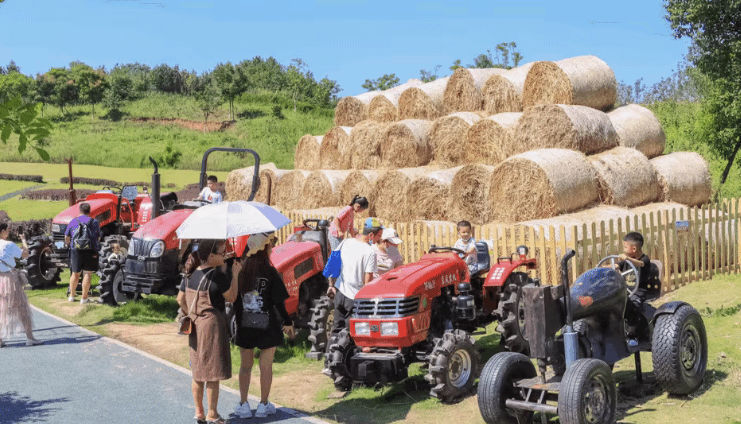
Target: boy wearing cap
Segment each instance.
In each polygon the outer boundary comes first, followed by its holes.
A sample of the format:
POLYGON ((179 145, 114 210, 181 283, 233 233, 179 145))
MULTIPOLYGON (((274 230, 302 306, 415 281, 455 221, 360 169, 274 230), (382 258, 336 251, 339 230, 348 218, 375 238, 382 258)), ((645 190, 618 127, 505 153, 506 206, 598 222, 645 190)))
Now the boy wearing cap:
POLYGON ((395 229, 391 228, 384 228, 381 235, 381 241, 378 243, 373 245, 376 254, 377 270, 375 277, 382 275, 391 270, 403 264, 403 259, 397 247, 403 241, 399 238, 395 229))

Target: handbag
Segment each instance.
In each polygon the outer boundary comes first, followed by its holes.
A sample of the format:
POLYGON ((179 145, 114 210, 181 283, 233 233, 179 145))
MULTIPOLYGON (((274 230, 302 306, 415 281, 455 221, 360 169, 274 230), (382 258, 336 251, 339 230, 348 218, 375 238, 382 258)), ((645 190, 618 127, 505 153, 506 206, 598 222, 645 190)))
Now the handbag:
POLYGON ((341 254, 341 247, 343 246, 344 240, 338 245, 337 249, 332 251, 323 270, 323 276, 329 278, 338 278, 340 274, 342 265, 341 254))
MULTIPOLYGON (((193 321, 190 317, 194 310, 195 304, 197 303, 198 297, 196 297, 191 303, 188 313, 181 318, 180 323, 178 334, 183 335, 189 335, 192 333, 193 325, 193 321)), ((213 269, 211 269, 203 275, 199 283, 198 287, 197 292, 200 292, 203 282, 213 269)))
POLYGON ((243 311, 242 316, 241 323, 242 327, 264 330, 268 328, 269 324, 269 316, 267 313, 243 311))

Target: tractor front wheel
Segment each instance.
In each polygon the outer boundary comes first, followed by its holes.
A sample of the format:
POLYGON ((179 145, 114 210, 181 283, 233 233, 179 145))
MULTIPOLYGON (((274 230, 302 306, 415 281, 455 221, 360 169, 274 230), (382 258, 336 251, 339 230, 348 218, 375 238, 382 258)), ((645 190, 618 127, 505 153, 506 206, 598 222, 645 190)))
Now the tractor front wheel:
POLYGON ((136 299, 136 295, 127 293, 122 290, 123 284, 123 277, 122 266, 126 259, 129 245, 129 241, 125 236, 119 235, 106 236, 99 251, 99 269, 98 274, 100 278, 99 287, 101 303, 105 303, 114 306, 136 299))
POLYGON ((355 350, 355 346, 347 328, 333 334, 330 340, 330 344, 327 355, 327 366, 330 371, 331 377, 337 390, 344 391, 349 391, 352 387, 352 376, 350 371, 349 362, 355 350))
POLYGON ((433 386, 429 394, 447 403, 457 401, 472 391, 474 380, 478 377, 480 370, 480 356, 474 345, 474 340, 467 332, 458 329, 446 331, 441 338, 435 340, 433 350, 428 359, 428 374, 424 377, 433 386))
POLYGON ((691 305, 683 305, 677 309, 675 313, 658 316, 654 329, 652 344, 652 361, 657 381, 672 395, 686 395, 696 390, 702 383, 706 369, 707 361, 707 338, 704 324, 700 315, 691 305))
POLYGON ((311 310, 311 317, 308 325, 310 333, 308 339, 311 343, 311 351, 307 353, 307 357, 318 359, 322 357, 327 350, 327 346, 333 323, 333 303, 331 299, 325 295, 314 301, 311 310))
POLYGON ((26 259, 26 264, 25 269, 29 283, 33 289, 38 289, 55 286, 57 282, 61 280, 60 276, 61 270, 51 262, 51 255, 53 251, 53 244, 51 239, 44 236, 32 238, 29 242, 29 255, 26 259))
POLYGON ((530 422, 527 420, 533 416, 532 412, 526 411, 516 411, 506 408, 505 403, 507 399, 517 398, 523 400, 519 390, 515 388, 514 384, 517 380, 535 377, 536 373, 534 365, 528 357, 520 353, 512 352, 502 352, 493 356, 486 364, 481 374, 478 387, 478 405, 484 421, 489 424, 517 424, 523 422, 530 422))
POLYGON ((558 409, 560 424, 592 424, 611 423, 615 422, 617 397, 615 383, 609 366, 603 361, 596 359, 578 359, 566 371, 560 383, 560 390, 558 396, 558 409))
POLYGON ((502 342, 507 350, 527 354, 529 353, 529 344, 525 337, 525 319, 524 302, 522 302, 522 287, 533 284, 529 276, 525 273, 520 272, 516 272, 511 274, 504 284, 497 308, 494 313, 498 317, 499 321, 496 331, 500 333, 502 342))

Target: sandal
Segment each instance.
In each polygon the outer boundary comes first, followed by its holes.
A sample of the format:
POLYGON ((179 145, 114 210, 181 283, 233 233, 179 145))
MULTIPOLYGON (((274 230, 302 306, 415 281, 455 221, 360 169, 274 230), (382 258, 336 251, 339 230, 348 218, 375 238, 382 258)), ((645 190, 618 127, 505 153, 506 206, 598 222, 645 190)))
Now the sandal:
POLYGON ((196 422, 196 424, 207 424, 206 418, 204 417, 200 417, 194 416, 193 418, 196 422))
POLYGON ((213 420, 206 419, 205 423, 208 424, 227 424, 227 421, 223 418, 221 416, 217 416, 217 418, 213 420))

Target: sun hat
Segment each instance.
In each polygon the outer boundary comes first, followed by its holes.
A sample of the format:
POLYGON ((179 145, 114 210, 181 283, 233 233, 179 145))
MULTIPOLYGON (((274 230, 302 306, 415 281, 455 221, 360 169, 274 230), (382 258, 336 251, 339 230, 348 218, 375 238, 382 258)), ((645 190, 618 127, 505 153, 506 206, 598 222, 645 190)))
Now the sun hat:
POLYGON ((247 241, 247 252, 245 253, 245 257, 249 257, 262 250, 270 243, 273 236, 272 233, 261 233, 250 235, 247 241))
POLYGON ((384 228, 382 233, 381 240, 385 240, 390 242, 393 244, 397 245, 402 243, 403 242, 398 236, 398 234, 396 230, 392 228, 384 228))

